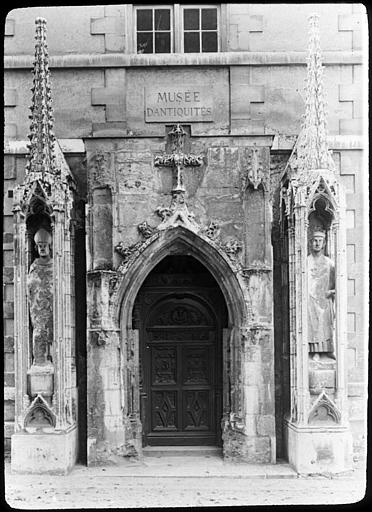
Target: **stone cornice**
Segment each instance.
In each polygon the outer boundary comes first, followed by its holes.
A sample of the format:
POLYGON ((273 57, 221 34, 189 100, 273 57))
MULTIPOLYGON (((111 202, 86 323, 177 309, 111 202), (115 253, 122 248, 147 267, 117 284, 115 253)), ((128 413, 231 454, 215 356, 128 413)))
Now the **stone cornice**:
MULTIPOLYGON (((130 67, 183 66, 215 66, 248 65, 257 66, 306 65, 307 52, 279 51, 277 52, 229 52, 194 54, 124 54, 120 53, 94 54, 67 54, 50 56, 49 68, 81 68, 130 67)), ((323 65, 362 64, 365 60, 362 52, 340 51, 323 52, 323 65)), ((9 55, 4 57, 4 69, 27 69, 33 67, 33 57, 29 55, 9 55)))
MULTIPOLYGON (((58 139, 58 141, 62 151, 67 154, 70 153, 74 154, 77 153, 85 153, 85 145, 83 139, 58 139)), ((30 141, 22 140, 10 140, 4 142, 4 154, 20 154, 18 155, 27 154, 29 151, 28 146, 30 141)))
MULTIPOLYGON (((332 135, 327 137, 329 148, 335 151, 338 150, 361 150, 366 148, 368 143, 367 138, 362 136, 342 135, 332 135)), ((84 139, 88 138, 87 136, 83 139, 58 139, 58 141, 62 150, 65 154, 72 154, 85 153, 85 148, 84 139)), ((4 154, 27 154, 29 141, 23 140, 8 140, 4 145, 4 154)), ((291 151, 293 148, 295 137, 291 140, 284 137, 282 138, 275 136, 271 149, 274 151, 291 151)), ((215 135, 212 137, 233 139, 237 136, 215 135)), ((136 138, 136 136, 129 136, 126 138, 136 138)), ((197 137, 201 139, 205 136, 202 135, 197 137)))

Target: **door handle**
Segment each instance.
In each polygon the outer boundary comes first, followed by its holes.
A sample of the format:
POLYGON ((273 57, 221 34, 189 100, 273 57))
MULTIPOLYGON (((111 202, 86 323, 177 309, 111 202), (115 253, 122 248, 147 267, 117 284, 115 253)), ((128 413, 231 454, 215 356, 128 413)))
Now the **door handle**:
POLYGON ((146 345, 146 349, 150 349, 150 346, 148 345, 146 345))

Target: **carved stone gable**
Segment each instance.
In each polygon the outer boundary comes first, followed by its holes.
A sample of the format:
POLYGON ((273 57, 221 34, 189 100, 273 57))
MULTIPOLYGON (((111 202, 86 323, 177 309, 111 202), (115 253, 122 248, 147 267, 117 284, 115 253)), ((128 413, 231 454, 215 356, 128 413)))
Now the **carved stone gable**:
POLYGON ((324 391, 323 391, 317 399, 314 404, 309 414, 308 423, 312 425, 320 425, 330 423, 340 423, 341 417, 340 412, 332 400, 328 396, 324 391))

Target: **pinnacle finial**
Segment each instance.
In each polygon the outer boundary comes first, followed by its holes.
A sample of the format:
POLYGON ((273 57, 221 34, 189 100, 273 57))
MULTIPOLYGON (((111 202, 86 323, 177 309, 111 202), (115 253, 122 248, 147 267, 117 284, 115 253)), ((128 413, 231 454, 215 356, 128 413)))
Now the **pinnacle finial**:
POLYGON ((35 56, 33 72, 32 102, 30 107, 31 113, 30 117, 31 121, 29 139, 30 139, 29 152, 27 159, 26 172, 37 172, 43 175, 47 173, 56 174, 57 170, 54 151, 55 136, 53 132, 54 120, 53 116, 50 79, 48 50, 46 40, 46 19, 39 17, 35 21, 36 28, 35 39, 35 56))
POLYGON ((305 105, 305 116, 299 136, 290 158, 287 164, 298 174, 306 174, 307 170, 326 169, 334 171, 335 167, 332 157, 327 144, 327 133, 326 112, 323 85, 323 71, 322 58, 320 46, 319 27, 319 16, 313 13, 309 18, 309 45, 307 63, 306 94, 305 105))

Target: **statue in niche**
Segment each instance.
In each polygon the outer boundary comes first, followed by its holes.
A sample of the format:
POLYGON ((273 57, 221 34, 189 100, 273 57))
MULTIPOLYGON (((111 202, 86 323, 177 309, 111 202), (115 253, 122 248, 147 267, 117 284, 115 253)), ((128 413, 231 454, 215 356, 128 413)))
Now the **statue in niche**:
POLYGON ((310 253, 307 260, 308 266, 308 332, 309 352, 313 354, 312 359, 316 361, 330 359, 335 359, 333 334, 334 314, 335 280, 335 267, 333 261, 324 254, 325 242, 325 231, 321 228, 315 226, 310 241, 310 253))
POLYGON ((50 254, 52 237, 49 232, 42 228, 35 233, 34 239, 39 257, 34 260, 30 268, 27 281, 28 297, 29 307, 32 329, 32 340, 33 362, 33 366, 45 366, 51 364, 51 346, 53 339, 53 261, 50 254))

